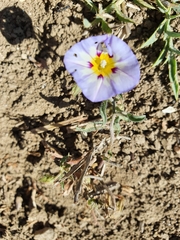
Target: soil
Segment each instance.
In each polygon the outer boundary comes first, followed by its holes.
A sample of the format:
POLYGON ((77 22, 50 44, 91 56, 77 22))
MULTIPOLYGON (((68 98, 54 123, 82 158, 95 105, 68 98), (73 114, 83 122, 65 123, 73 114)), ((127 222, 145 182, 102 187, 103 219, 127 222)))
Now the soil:
MULTIPOLYGON (((72 78, 65 69, 63 63, 63 57, 65 53, 73 44, 91 35, 101 34, 100 28, 85 30, 82 24, 83 16, 92 17, 82 1, 54 0, 41 0, 37 1, 25 0, 1 0, 0 7, 0 97, 1 101, 0 114, 1 129, 0 134, 0 173, 1 177, 0 186, 0 238, 5 240, 18 239, 34 240, 49 239, 59 240, 80 239, 111 239, 176 240, 180 239, 180 143, 179 101, 175 101, 171 89, 168 78, 168 70, 166 65, 154 68, 151 65, 158 55, 163 43, 159 42, 151 47, 141 50, 136 49, 146 40, 162 20, 162 16, 156 10, 143 10, 127 9, 137 24, 131 26, 131 34, 124 39, 134 51, 141 65, 141 80, 139 85, 131 92, 124 94, 124 106, 126 111, 138 115, 146 114, 146 120, 140 123, 125 122, 121 120, 121 142, 115 142, 113 146, 111 160, 115 162, 116 166, 107 164, 104 175, 106 182, 111 181, 116 182, 126 189, 126 193, 117 193, 122 197, 124 208, 120 211, 108 211, 105 203, 98 211, 90 209, 86 199, 80 196, 78 202, 74 204, 74 196, 72 191, 64 197, 61 184, 44 183, 40 179, 46 175, 57 175, 60 170, 60 157, 51 157, 52 153, 48 152, 43 141, 55 148, 64 156, 69 154, 76 158, 87 153, 103 139, 109 136, 109 131, 101 131, 95 135, 88 133, 86 137, 78 132, 68 132, 66 127, 60 127, 39 133, 32 130, 36 128, 85 115, 92 119, 96 118, 99 113, 99 103, 94 104, 85 99, 82 94, 76 97, 72 96, 71 92, 74 82, 72 78), (166 114, 161 111, 170 106, 176 108, 177 112, 166 114)), ((174 23, 175 28, 180 24, 177 19, 174 23)))

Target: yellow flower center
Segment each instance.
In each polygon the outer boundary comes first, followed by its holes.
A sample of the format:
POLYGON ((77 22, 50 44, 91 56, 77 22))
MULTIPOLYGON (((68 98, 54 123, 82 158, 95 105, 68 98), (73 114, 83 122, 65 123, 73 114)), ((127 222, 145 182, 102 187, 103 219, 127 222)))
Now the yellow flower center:
POLYGON ((114 68, 115 70, 115 63, 112 57, 109 56, 108 53, 103 52, 99 55, 98 55, 90 62, 92 70, 95 71, 93 72, 99 76, 105 77, 110 75, 113 71, 114 68))

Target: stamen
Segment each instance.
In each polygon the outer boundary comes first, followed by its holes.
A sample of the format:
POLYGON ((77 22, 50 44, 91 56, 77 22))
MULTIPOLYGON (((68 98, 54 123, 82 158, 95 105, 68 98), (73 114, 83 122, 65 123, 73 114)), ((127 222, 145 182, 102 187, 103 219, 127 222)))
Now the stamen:
POLYGON ((101 68, 105 68, 107 64, 106 60, 102 60, 100 63, 101 68))
POLYGON ((109 57, 109 54, 105 52, 101 52, 101 54, 99 55, 97 54, 95 58, 90 62, 88 64, 89 68, 92 68, 93 72, 97 74, 98 78, 101 78, 101 76, 106 77, 104 76, 108 76, 116 71, 116 69, 113 57, 109 57))

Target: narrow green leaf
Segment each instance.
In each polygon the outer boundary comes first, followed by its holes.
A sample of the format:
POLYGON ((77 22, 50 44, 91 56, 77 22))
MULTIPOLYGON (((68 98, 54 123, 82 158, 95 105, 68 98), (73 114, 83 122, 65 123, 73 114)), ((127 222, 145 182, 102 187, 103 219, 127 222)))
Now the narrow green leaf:
MULTIPOLYGON (((175 19, 180 17, 180 13, 179 15, 175 15, 169 16, 169 19, 172 19, 170 20, 175 19)), ((179 9, 180 9, 180 3, 179 5, 179 9)), ((180 11, 180 10, 179 10, 179 11, 180 11)))
POLYGON ((127 113, 127 116, 129 120, 135 122, 139 122, 143 121, 146 117, 145 115, 137 116, 133 115, 129 113, 127 113))
MULTIPOLYGON (((169 38, 169 52, 179 55, 180 55, 180 50, 176 49, 174 46, 173 42, 173 38, 169 38)), ((172 55, 173 55, 173 54, 172 53, 172 55)))
POLYGON ((95 18, 91 23, 92 27, 93 26, 100 24, 101 24, 101 18, 95 18))
POLYGON ((75 97, 82 92, 81 91, 81 90, 77 84, 74 84, 74 85, 72 89, 71 93, 73 96, 74 97, 75 97))
POLYGON ((80 127, 76 127, 75 131, 76 130, 77 131, 86 133, 96 131, 102 129, 103 129, 103 123, 101 122, 88 122, 86 126, 82 128, 80 127))
POLYGON ((168 41, 166 41, 164 47, 160 53, 160 54, 156 61, 154 62, 153 67, 154 67, 160 64, 164 59, 169 49, 169 46, 168 41))
POLYGON ((120 113, 119 111, 117 115, 119 116, 120 120, 129 121, 129 119, 127 115, 127 113, 126 113, 122 111, 120 113))
POLYGON ((159 9, 162 13, 164 13, 168 11, 168 7, 167 9, 163 4, 161 0, 156 0, 156 3, 159 9))
POLYGON ((110 13, 112 12, 110 11, 113 11, 116 7, 116 3, 118 3, 119 5, 125 0, 121 0, 120 3, 117 1, 119 0, 113 0, 104 10, 105 12, 110 13))
POLYGON ((168 51, 170 51, 176 54, 180 55, 180 50, 177 49, 173 47, 168 49, 170 50, 168 51))
POLYGON ((106 33, 112 33, 112 30, 111 29, 106 22, 102 19, 101 20, 101 24, 102 30, 106 33))
POLYGON ((155 31, 146 42, 141 45, 140 49, 144 48, 145 47, 149 47, 147 46, 152 45, 156 40, 157 42, 158 37, 156 36, 159 35, 163 32, 164 28, 164 26, 167 20, 165 18, 160 24, 156 30, 155 31))
POLYGON ((116 9, 115 8, 115 12, 117 17, 120 21, 134 23, 134 21, 123 14, 120 10, 116 9))
POLYGON ((172 7, 175 12, 180 13, 180 4, 176 4, 176 5, 172 7))
POLYGON ((91 10, 92 11, 95 13, 99 12, 98 11, 98 9, 94 3, 90 0, 84 0, 87 5, 91 10))
POLYGON ((102 118, 103 122, 103 124, 104 126, 107 122, 107 102, 109 101, 103 101, 100 106, 100 114, 102 118))
POLYGON ((166 31, 166 34, 170 37, 176 38, 180 38, 180 33, 168 31, 166 31))
POLYGON ((45 175, 47 176, 44 176, 40 178, 40 182, 44 183, 48 183, 53 182, 53 181, 55 177, 50 175, 45 175))
POLYGON ((120 118, 118 115, 115 119, 113 127, 115 133, 118 134, 119 134, 121 130, 120 123, 120 118))
POLYGON ((169 77, 171 84, 172 89, 176 100, 178 100, 179 90, 179 85, 177 71, 177 62, 174 56, 171 56, 169 59, 168 63, 169 73, 169 77))
POLYGON ((85 28, 89 28, 93 25, 87 20, 89 19, 83 18, 83 24, 85 28))
POLYGON ((146 2, 147 1, 141 0, 133 0, 134 3, 142 7, 145 7, 151 9, 156 9, 151 5, 146 2))

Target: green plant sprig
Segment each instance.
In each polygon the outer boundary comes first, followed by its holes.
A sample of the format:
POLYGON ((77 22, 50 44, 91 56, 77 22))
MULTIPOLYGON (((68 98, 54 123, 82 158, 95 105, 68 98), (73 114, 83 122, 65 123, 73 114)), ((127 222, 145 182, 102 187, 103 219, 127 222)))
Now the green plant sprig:
POLYGON ((95 15, 95 19, 91 22, 87 21, 89 20, 85 18, 83 20, 84 27, 87 28, 93 27, 96 25, 100 25, 102 29, 105 33, 112 33, 112 30, 107 21, 107 19, 120 21, 121 22, 127 22, 134 23, 134 21, 126 16, 123 6, 125 5, 125 1, 123 0, 114 0, 106 7, 104 9, 102 4, 97 5, 99 6, 98 7, 90 0, 85 0, 85 3, 89 8, 95 15))
POLYGON ((93 121, 88 122, 82 127, 78 127, 77 126, 76 131, 84 132, 84 133, 102 130, 105 129, 109 129, 110 131, 110 145, 112 145, 116 136, 120 133, 121 130, 120 123, 121 120, 127 121, 131 121, 137 123, 143 121, 146 117, 145 115, 137 116, 130 113, 128 113, 124 111, 124 107, 122 103, 118 103, 122 100, 122 95, 117 95, 117 96, 111 99, 102 102, 100 106, 100 111, 101 119, 98 119, 98 121, 93 121))
POLYGON ((177 100, 178 99, 179 91, 179 86, 177 70, 177 55, 180 55, 180 51, 174 47, 174 42, 173 42, 175 38, 180 38, 180 33, 176 32, 174 32, 170 24, 171 24, 171 20, 175 19, 179 17, 180 17, 180 14, 178 14, 178 10, 180 11, 177 4, 170 4, 169 2, 165 1, 156 0, 156 4, 157 8, 160 12, 164 14, 164 19, 159 25, 152 35, 149 38, 146 42, 141 45, 140 49, 147 47, 151 45, 163 36, 164 46, 156 60, 153 65, 154 67, 160 65, 161 63, 165 64, 167 63, 168 64, 169 74, 169 78, 175 99, 177 100), (165 2, 164 4, 162 3, 165 2), (176 12, 175 14, 173 13, 176 12))

